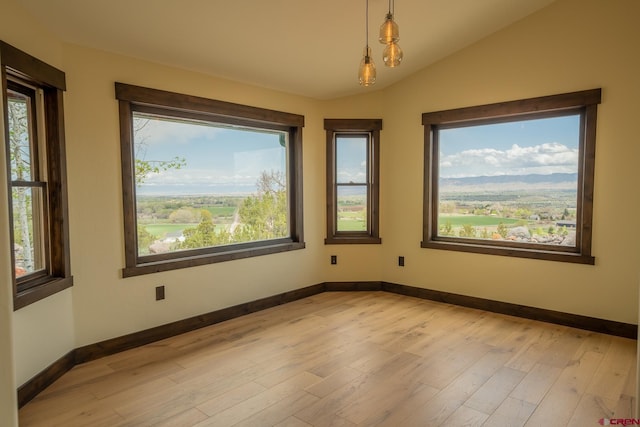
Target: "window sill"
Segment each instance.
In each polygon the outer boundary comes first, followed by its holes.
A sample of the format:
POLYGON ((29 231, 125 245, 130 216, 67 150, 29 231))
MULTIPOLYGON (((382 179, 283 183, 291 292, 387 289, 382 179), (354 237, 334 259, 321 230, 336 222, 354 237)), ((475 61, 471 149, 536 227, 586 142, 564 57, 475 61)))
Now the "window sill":
POLYGON ((336 244, 381 244, 381 238, 377 237, 365 236, 333 236, 333 237, 325 239, 325 245, 336 244))
POLYGON ((172 270, 192 267, 247 258, 278 253, 303 249, 305 248, 305 242, 287 242, 269 245, 248 247, 216 253, 210 253, 194 256, 188 256, 181 258, 174 258, 166 260, 139 263, 137 266, 125 267, 122 271, 122 277, 124 278, 172 270))
POLYGON ((421 248, 435 249, 494 255, 524 258, 553 261, 593 265, 595 264, 595 257, 578 253, 542 250, 525 248, 508 247, 499 247, 488 245, 437 241, 433 240, 421 243, 421 248))
POLYGON ((73 286, 73 277, 60 278, 54 277, 43 283, 18 292, 14 296, 14 311, 18 310, 52 295, 70 287, 73 286))

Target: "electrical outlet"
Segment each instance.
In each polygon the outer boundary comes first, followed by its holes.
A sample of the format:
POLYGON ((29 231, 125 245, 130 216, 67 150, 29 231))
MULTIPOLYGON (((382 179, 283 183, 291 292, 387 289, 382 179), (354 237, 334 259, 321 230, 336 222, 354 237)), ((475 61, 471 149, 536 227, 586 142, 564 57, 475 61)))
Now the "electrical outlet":
POLYGON ((155 288, 156 294, 156 301, 165 299, 165 287, 164 285, 160 285, 155 288))
POLYGON ((406 266, 405 265, 405 257, 403 256, 399 256, 398 259, 398 265, 402 267, 406 266))
POLYGON ((331 261, 330 261, 332 265, 336 265, 337 263, 337 256, 335 255, 331 255, 331 261))

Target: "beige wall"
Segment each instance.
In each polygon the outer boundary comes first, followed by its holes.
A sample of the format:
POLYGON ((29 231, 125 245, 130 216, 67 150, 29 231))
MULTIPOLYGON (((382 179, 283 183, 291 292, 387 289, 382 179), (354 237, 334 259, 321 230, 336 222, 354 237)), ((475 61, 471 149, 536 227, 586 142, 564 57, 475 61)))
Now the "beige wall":
MULTIPOLYGON (((14 371, 13 346, 13 309, 11 281, 12 277, 10 273, 12 269, 10 256, 4 256, 4 250, 0 259, 0 283, 4 284, 0 289, 0 425, 12 426, 17 424, 16 409, 16 396, 15 392, 16 386, 14 371)), ((10 248, 10 239, 8 211, 3 208, 0 212, 0 247, 10 248)), ((0 150, 0 176, 6 176, 7 171, 5 150, 0 150)), ((8 196, 7 186, 0 184, 0 200, 7 200, 8 196)), ((0 135, 4 135, 4 121, 0 119, 0 135)), ((3 103, 0 103, 0 118, 4 115, 3 103)))
MULTIPOLYGON (((7 231, 8 221, 8 212, 4 208, 7 203, 1 203, 0 218, 0 280, 3 288, 0 292, 0 426, 11 426, 17 424, 16 399, 16 385, 22 384, 38 372, 68 352, 75 339, 73 325, 71 321, 72 294, 69 290, 61 293, 54 298, 41 301, 29 307, 30 316, 26 319, 25 312, 14 312, 11 296, 11 264, 7 231), (46 342, 47 346, 39 345, 46 342)), ((29 53, 58 68, 64 68, 62 61, 62 44, 51 34, 35 23, 32 17, 13 1, 0 0, 3 22, 0 26, 0 39, 29 53)), ((6 177, 4 150, 0 150, 0 176, 6 177)), ((0 188, 0 200, 7 200, 6 186, 2 178, 0 188)), ((0 138, 4 144, 2 131, 0 138)))
POLYGON ((162 324, 321 282, 323 278, 321 267, 323 229, 317 225, 323 223, 323 182, 318 178, 323 166, 315 160, 323 158, 324 136, 318 103, 311 100, 226 81, 133 59, 74 46, 66 46, 64 58, 68 82, 66 101, 70 212, 72 262, 76 285, 73 289, 77 347, 162 324), (118 106, 114 96, 115 81, 223 100, 305 115, 305 126, 303 131, 305 240, 308 247, 304 250, 123 279, 120 274, 124 263, 123 223, 122 216, 118 106), (154 286, 166 285, 166 300, 155 302, 154 286))
MULTIPOLYGON (((69 290, 14 313, 12 329, 3 324, 0 346, 14 348, 16 383, 20 385, 73 348, 324 281, 382 280, 631 323, 637 323, 638 232, 634 215, 640 208, 634 189, 640 173, 635 164, 640 148, 634 129, 640 67, 636 44, 640 34, 632 19, 640 15, 640 1, 561 0, 538 13, 414 75, 391 88, 362 96, 323 102, 253 87, 147 62, 62 43, 39 29, 9 0, 0 0, 3 9, 10 12, 12 25, 0 27, 0 38, 66 71, 68 90, 65 96, 72 267, 76 285, 69 290), (117 103, 114 97, 114 81, 174 91, 304 115, 304 205, 306 250, 122 279, 120 273, 124 260, 117 103), (603 87, 603 101, 599 109, 593 247, 597 265, 589 266, 421 249, 423 154, 422 112, 579 90, 603 87), (323 118, 383 118, 381 173, 381 245, 325 245, 325 138, 323 118), (154 286, 166 285, 166 301, 154 301, 154 286), (406 268, 397 267, 397 255, 406 256, 406 268), (328 265, 331 254, 338 255, 338 266, 328 265), (5 332, 19 336, 12 340, 5 332)), ((0 292, 0 317, 8 303, 0 292)), ((0 266, 8 265, 6 251, 1 251, 0 266)), ((6 247, 6 230, 0 229, 0 243, 6 247)), ((0 223, 7 224, 5 211, 0 212, 0 223)), ((0 363, 7 356, 0 352, 0 363)))
POLYGON ((640 204, 636 189, 639 178, 640 145, 637 131, 640 65, 638 46, 640 34, 637 18, 640 14, 640 2, 633 0, 563 0, 555 3, 537 13, 426 69, 386 91, 385 130, 382 153, 383 169, 382 181, 385 219, 383 280, 629 323, 637 323, 637 292, 639 231, 637 216, 640 204), (424 112, 589 89, 598 87, 603 89, 603 99, 598 111, 593 238, 594 266, 470 254, 420 248, 422 216, 423 131, 419 116, 424 112), (396 255, 406 255, 407 268, 401 269, 394 265, 396 255))

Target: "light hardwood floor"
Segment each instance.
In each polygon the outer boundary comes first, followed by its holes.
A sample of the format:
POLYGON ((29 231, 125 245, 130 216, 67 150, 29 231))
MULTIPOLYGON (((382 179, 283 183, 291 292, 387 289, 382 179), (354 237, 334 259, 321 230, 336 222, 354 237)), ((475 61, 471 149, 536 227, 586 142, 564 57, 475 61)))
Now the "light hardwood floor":
POLYGON ((636 341, 383 292, 327 292, 77 366, 19 411, 20 426, 293 426, 545 426, 597 426, 600 418, 633 418, 636 368, 636 341))

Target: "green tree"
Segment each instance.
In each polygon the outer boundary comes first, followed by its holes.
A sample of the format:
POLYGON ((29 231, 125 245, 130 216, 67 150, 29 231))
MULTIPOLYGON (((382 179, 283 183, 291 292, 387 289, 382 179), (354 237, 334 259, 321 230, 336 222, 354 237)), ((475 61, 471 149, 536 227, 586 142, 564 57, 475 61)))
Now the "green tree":
POLYGON ((158 173, 173 169, 180 169, 186 165, 186 159, 178 157, 174 157, 173 159, 167 161, 161 160, 146 160, 136 157, 135 162, 135 177, 136 185, 140 185, 144 183, 145 179, 152 173, 158 173))
POLYGON ((194 209, 187 207, 183 207, 179 209, 172 212, 169 216, 169 220, 173 223, 185 224, 192 223, 197 223, 199 219, 199 215, 194 209))
MULTIPOLYGON (((29 127, 29 118, 26 99, 12 97, 7 101, 9 136, 9 147, 11 180, 18 181, 30 181, 34 179, 31 168, 31 149, 29 127)), ((12 187, 12 197, 14 213, 13 221, 14 237, 14 250, 19 249, 16 255, 16 264, 20 263, 26 272, 32 272, 35 267, 35 258, 33 237, 31 233, 31 195, 26 187, 12 187)))
POLYGON ((133 129, 134 138, 135 160, 135 181, 136 185, 141 185, 150 174, 175 169, 180 169, 186 166, 186 159, 177 156, 169 160, 146 160, 146 154, 148 146, 147 143, 148 135, 145 135, 144 130, 150 123, 149 119, 134 118, 133 129))
POLYGON ((497 231, 504 240, 507 236, 508 232, 507 228, 504 223, 501 222, 498 224, 497 231))
POLYGON ((212 216, 210 212, 206 210, 201 210, 201 220, 197 227, 193 227, 183 230, 184 241, 179 244, 179 248, 182 249, 209 247, 220 243, 218 238, 222 237, 217 235, 215 228, 216 228, 212 221, 212 216))
POLYGON ((183 231, 184 241, 177 246, 181 249, 206 247, 234 243, 279 238, 288 236, 286 180, 284 173, 275 171, 267 172, 263 171, 256 184, 257 192, 243 201, 234 217, 234 221, 229 229, 217 230, 213 222, 211 213, 206 210, 201 210, 201 220, 197 227, 188 228, 183 231))
POLYGON ((454 213, 456 209, 456 203, 454 202, 441 202, 440 205, 440 212, 445 213, 454 213))
POLYGON ((140 255, 150 254, 149 248, 155 241, 157 237, 147 231, 146 227, 139 225, 137 231, 137 240, 140 255))
POLYGON ((470 224, 464 224, 459 232, 459 237, 475 238, 476 236, 476 229, 470 224))
POLYGON ((531 215, 532 214, 531 210, 524 208, 519 208, 515 211, 514 215, 515 217, 523 219, 528 219, 531 215))
POLYGON ((440 229, 439 234, 443 236, 450 236, 454 235, 453 230, 453 228, 450 220, 447 220, 444 224, 440 226, 440 229))
POLYGON ((242 235, 242 241, 253 240, 261 240, 285 237, 289 235, 289 229, 287 221, 287 205, 286 182, 285 173, 274 171, 267 172, 263 170, 257 182, 257 193, 245 199, 239 209, 238 214, 239 220, 242 226, 238 233, 242 235))

